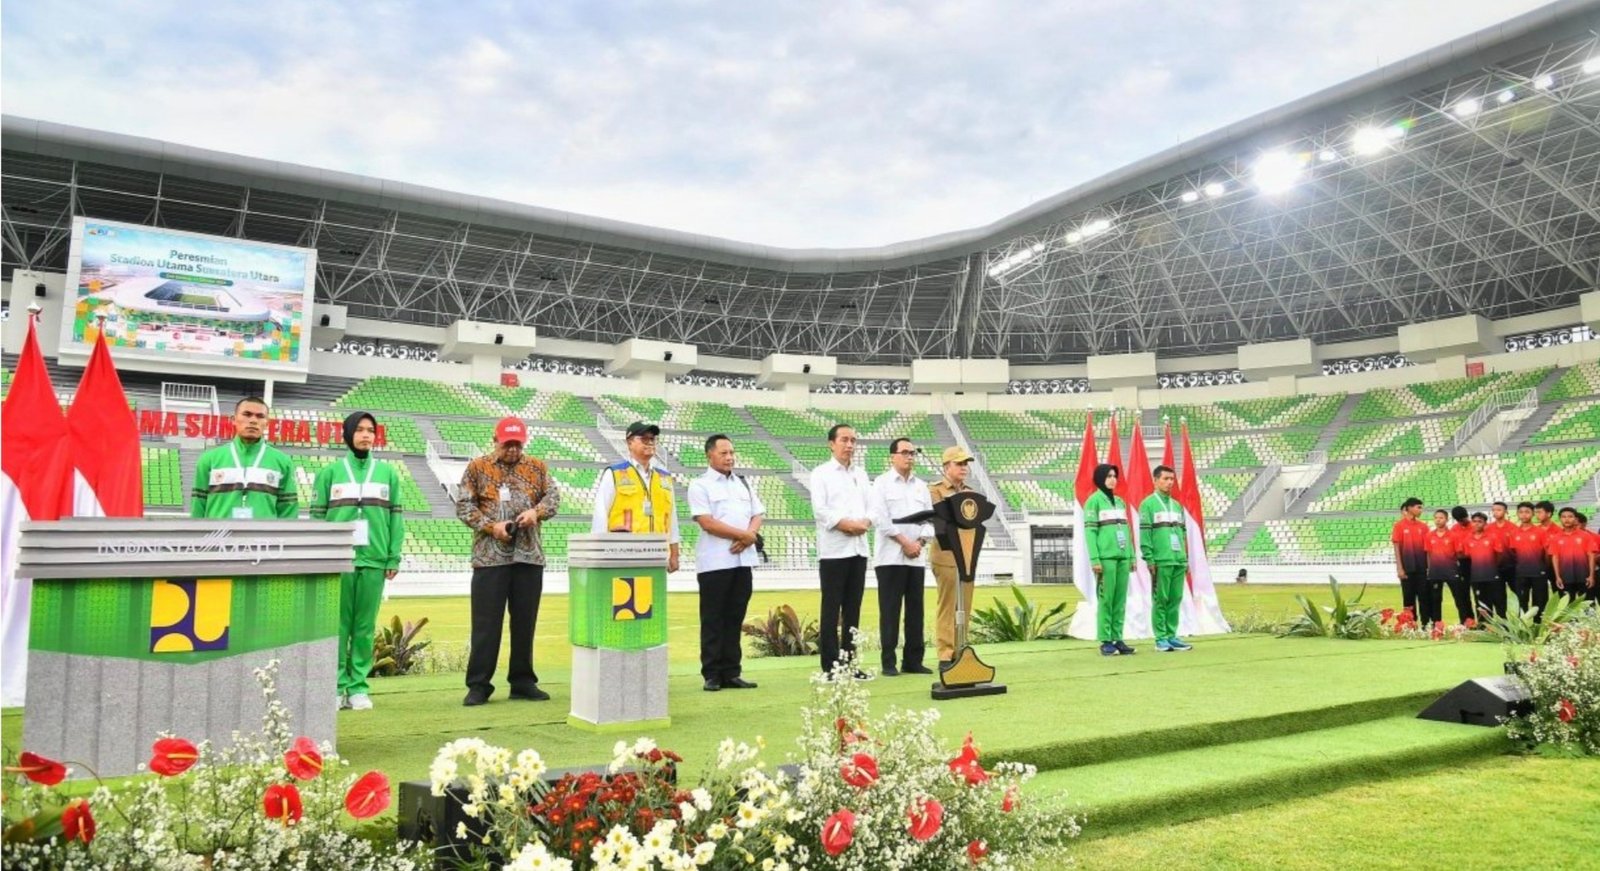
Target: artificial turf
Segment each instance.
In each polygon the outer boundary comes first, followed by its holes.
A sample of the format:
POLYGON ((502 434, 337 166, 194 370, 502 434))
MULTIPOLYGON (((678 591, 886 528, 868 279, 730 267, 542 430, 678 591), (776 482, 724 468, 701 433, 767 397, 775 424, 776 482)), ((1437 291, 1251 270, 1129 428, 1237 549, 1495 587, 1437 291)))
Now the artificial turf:
MULTIPOLYGON (((1271 802, 1244 812, 1220 812, 1192 822, 1163 825, 1157 822, 1107 837, 1073 843, 1060 855, 1037 864, 1039 871, 1104 871, 1134 868, 1195 869, 1394 869, 1562 869, 1568 871, 1600 868, 1600 760, 1494 755, 1408 775, 1401 760, 1391 761, 1382 778, 1304 797, 1273 796, 1271 802)), ((1096 830, 1091 816, 1087 833, 1096 830)))

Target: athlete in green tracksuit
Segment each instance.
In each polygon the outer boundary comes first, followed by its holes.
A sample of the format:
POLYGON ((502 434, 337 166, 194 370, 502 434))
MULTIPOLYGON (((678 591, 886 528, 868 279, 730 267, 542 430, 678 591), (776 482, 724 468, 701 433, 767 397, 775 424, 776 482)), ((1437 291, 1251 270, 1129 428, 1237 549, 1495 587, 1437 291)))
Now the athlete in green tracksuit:
POLYGON ((1187 651, 1193 648, 1178 637, 1180 610, 1187 571, 1186 523, 1182 507, 1171 495, 1177 476, 1171 467, 1160 465, 1154 471, 1155 492, 1140 505, 1140 552, 1153 577, 1152 623, 1157 652, 1187 651))
POLYGON ((294 462, 287 455, 266 443, 264 437, 269 411, 268 406, 258 397, 247 397, 237 402, 234 414, 235 438, 202 454, 198 461, 191 493, 191 517, 201 519, 295 519, 299 506, 294 462))
POLYGON ((372 707, 367 678, 373 664, 375 626, 386 580, 398 573, 404 530, 400 500, 400 478, 392 466, 371 456, 377 425, 373 415, 360 411, 347 417, 343 425, 344 440, 349 449, 348 455, 320 470, 315 478, 310 512, 313 519, 356 523, 354 570, 341 575, 338 691, 340 706, 363 711, 372 707))
POLYGON ((1118 467, 1102 463, 1094 470, 1093 479, 1096 489, 1084 505, 1084 521, 1088 554, 1097 582, 1098 633, 1101 654, 1105 656, 1132 655, 1136 650, 1124 643, 1123 636, 1130 569, 1134 554, 1126 502, 1114 494, 1119 474, 1118 467))

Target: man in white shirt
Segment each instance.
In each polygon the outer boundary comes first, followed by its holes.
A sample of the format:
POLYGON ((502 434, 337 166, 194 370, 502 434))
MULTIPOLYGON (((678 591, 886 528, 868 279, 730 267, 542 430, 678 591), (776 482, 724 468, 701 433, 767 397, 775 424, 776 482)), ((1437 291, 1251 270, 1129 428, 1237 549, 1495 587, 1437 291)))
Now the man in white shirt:
MULTIPOLYGON (((829 430, 828 438, 832 459, 813 470, 810 477, 811 502, 817 526, 819 568, 822 592, 822 611, 820 632, 821 664, 823 672, 830 674, 842 656, 853 659, 855 646, 851 633, 858 628, 865 581, 868 552, 867 532, 872 528, 867 503, 870 484, 863 468, 852 463, 857 438, 854 429, 846 424, 836 424, 829 430)), ((855 676, 858 680, 868 680, 871 676, 856 667, 855 676)))
POLYGON ((678 571, 680 556, 680 531, 675 512, 676 499, 671 474, 654 462, 660 430, 658 426, 637 420, 627 428, 625 437, 630 456, 605 468, 597 479, 590 533, 625 532, 638 534, 665 533, 669 535, 669 556, 668 573, 678 571))
POLYGON ((699 605, 702 673, 705 691, 756 688, 757 684, 741 678, 741 638, 743 622, 752 593, 752 569, 760 562, 756 544, 766 508, 747 481, 734 473, 735 453, 733 444, 727 435, 717 434, 706 439, 705 450, 709 470, 690 484, 688 493, 690 512, 702 531, 695 546, 697 580, 700 592, 699 605))
POLYGON ((874 480, 869 497, 869 514, 877 533, 876 564, 883 674, 891 677, 901 673, 932 674, 924 664, 924 595, 925 573, 923 550, 926 543, 935 534, 930 523, 895 524, 892 519, 932 509, 928 485, 914 476, 914 463, 921 451, 907 438, 897 438, 890 445, 891 468, 874 480), (904 608, 905 645, 900 660, 900 668, 896 668, 896 649, 899 643, 899 624, 902 604, 904 608))

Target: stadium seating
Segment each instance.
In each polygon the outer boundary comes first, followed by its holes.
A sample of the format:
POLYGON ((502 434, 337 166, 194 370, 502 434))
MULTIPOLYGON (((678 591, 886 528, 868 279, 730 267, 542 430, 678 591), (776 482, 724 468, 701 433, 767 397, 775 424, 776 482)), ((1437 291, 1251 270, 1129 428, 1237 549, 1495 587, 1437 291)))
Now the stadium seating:
POLYGON ((1020 510, 1060 513, 1070 511, 1075 503, 1074 482, 1062 480, 1001 480, 996 481, 996 485, 1012 508, 1020 510))
POLYGON ((1319 435, 1316 431, 1302 430, 1250 433, 1236 436, 1193 440, 1191 444, 1196 463, 1201 469, 1218 468, 1253 468, 1270 464, 1287 465, 1304 462, 1308 453, 1315 445, 1319 435))
MULTIPOLYGON (((959 417, 962 426, 973 441, 982 444, 994 442, 1017 441, 1051 442, 1070 438, 1072 431, 1061 423, 1048 421, 1029 413, 1001 411, 972 410, 960 412, 959 417)), ((1081 422, 1076 431, 1081 436, 1082 428, 1081 422)))
POLYGON ((1548 367, 1513 373, 1492 373, 1484 376, 1446 380, 1371 391, 1364 394, 1350 417, 1355 421, 1386 420, 1452 412, 1469 412, 1498 392, 1530 388, 1539 384, 1551 371, 1548 367))
POLYGON ((1535 445, 1569 442, 1587 442, 1591 445, 1600 445, 1600 399, 1570 403, 1563 406, 1536 432, 1528 440, 1528 444, 1535 445))
POLYGON ((538 391, 518 415, 529 421, 569 424, 583 426, 593 426, 595 422, 594 416, 579 398, 569 393, 554 391, 538 391))
POLYGON ((501 413, 480 393, 463 385, 454 385, 416 379, 375 376, 358 384, 335 402, 336 406, 351 410, 391 411, 421 414, 473 417, 494 417, 501 413))
POLYGON ((1600 470, 1600 453, 1590 445, 1491 455, 1410 461, 1388 464, 1356 464, 1343 469, 1320 498, 1308 505, 1308 512, 1351 511, 1392 511, 1409 496, 1421 497, 1428 505, 1483 505, 1498 499, 1511 501, 1546 498, 1559 501, 1567 499, 1600 470))
MULTIPOLYGON (((581 431, 562 427, 535 426, 530 424, 528 428, 529 438, 525 451, 533 456, 549 462, 582 463, 600 463, 605 461, 581 431)), ((442 439, 458 451, 464 450, 469 454, 489 451, 492 446, 495 423, 491 421, 438 420, 434 423, 442 439)))
MULTIPOLYGON (((658 447, 664 453, 664 457, 674 470, 680 470, 687 475, 699 475, 707 466, 704 450, 704 437, 700 436, 664 434, 658 447)), ((736 466, 737 471, 761 470, 766 471, 789 471, 791 464, 777 453, 770 442, 749 437, 735 438, 736 466)))
POLYGON ((1570 368, 1545 392, 1542 398, 1545 402, 1592 396, 1600 396, 1600 361, 1590 361, 1570 368))
POLYGON ((1373 517, 1311 517, 1268 521, 1245 546, 1245 554, 1250 557, 1265 558, 1304 555, 1308 557, 1333 556, 1346 558, 1381 557, 1392 553, 1388 535, 1395 518, 1390 515, 1373 517))
POLYGON ((1162 406, 1160 416, 1170 421, 1175 428, 1184 420, 1193 434, 1301 427, 1320 428, 1332 422, 1345 398, 1344 394, 1219 401, 1213 404, 1162 406))
POLYGON ((146 507, 167 508, 183 508, 187 499, 181 476, 180 457, 176 450, 145 445, 141 447, 141 456, 143 487, 143 500, 146 507))
POLYGON ((507 414, 520 414, 529 404, 536 393, 534 389, 526 387, 511 387, 502 385, 471 383, 465 386, 471 391, 503 408, 507 414))
POLYGON ((814 439, 825 445, 827 431, 835 424, 844 423, 851 425, 862 440, 888 440, 900 437, 910 438, 931 446, 936 436, 926 415, 892 411, 876 412, 819 410, 815 409, 797 410, 760 406, 749 406, 747 410, 760 426, 770 434, 787 442, 793 439, 814 439))
POLYGON ((1078 445, 1058 442, 1032 445, 1016 444, 985 444, 980 441, 975 441, 981 461, 987 470, 996 474, 1039 474, 1058 475, 1074 473, 1078 445))
POLYGON ((1341 430, 1327 452, 1331 460, 1355 460, 1392 456, 1414 456, 1436 453, 1448 447, 1455 434, 1466 419, 1463 414, 1444 417, 1370 424, 1352 424, 1341 430))
POLYGON ((670 403, 657 398, 602 396, 596 400, 612 425, 620 428, 635 420, 642 420, 656 424, 664 430, 694 434, 704 437, 714 433, 741 435, 751 433, 752 427, 732 408, 724 404, 705 402, 670 403))
POLYGON ((1218 517, 1225 513, 1249 486, 1256 476, 1255 472, 1234 472, 1232 473, 1205 473, 1198 476, 1201 494, 1202 509, 1206 517, 1218 517))

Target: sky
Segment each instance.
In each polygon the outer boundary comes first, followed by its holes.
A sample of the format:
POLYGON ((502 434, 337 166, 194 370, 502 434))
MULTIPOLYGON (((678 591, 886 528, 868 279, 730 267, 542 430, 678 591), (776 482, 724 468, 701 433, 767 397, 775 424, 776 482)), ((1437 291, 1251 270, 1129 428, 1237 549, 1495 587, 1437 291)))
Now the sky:
POLYGON ((1533 0, 1291 0, 1101 0, 946 2, 562 2, 414 2, 79 0, 71 3, 9 2, 0 11, 0 103, 5 113, 425 185, 613 219, 783 247, 866 247, 979 226, 1161 150, 1535 8, 1533 0))

